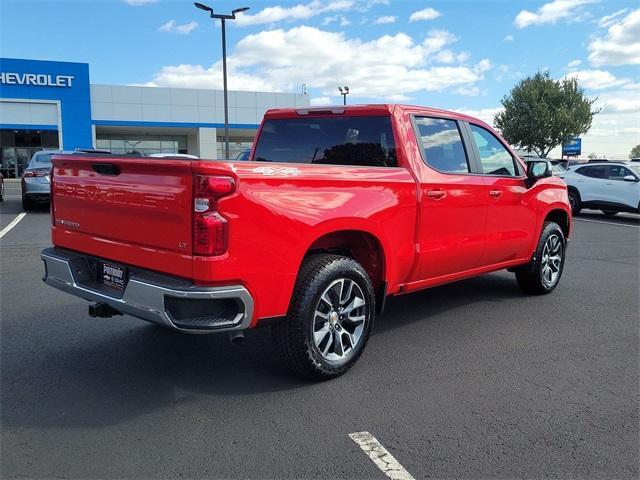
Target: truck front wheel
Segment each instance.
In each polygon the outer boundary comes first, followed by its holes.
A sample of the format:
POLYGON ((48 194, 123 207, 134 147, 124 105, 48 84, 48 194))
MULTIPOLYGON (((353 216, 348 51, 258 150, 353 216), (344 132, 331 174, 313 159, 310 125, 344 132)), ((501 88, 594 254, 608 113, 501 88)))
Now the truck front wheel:
POLYGON ((285 363, 293 370, 307 377, 319 380, 334 378, 346 372, 357 360, 364 350, 374 321, 375 297, 371 280, 360 264, 350 258, 336 255, 319 254, 310 256, 304 261, 299 274, 288 313, 285 319, 273 326, 274 341, 285 363))
POLYGON ((559 282, 564 268, 566 245, 566 240, 563 232, 560 226, 554 222, 549 221, 544 223, 543 230, 532 259, 529 263, 515 270, 517 282, 523 291, 530 294, 544 294, 552 292, 559 282))

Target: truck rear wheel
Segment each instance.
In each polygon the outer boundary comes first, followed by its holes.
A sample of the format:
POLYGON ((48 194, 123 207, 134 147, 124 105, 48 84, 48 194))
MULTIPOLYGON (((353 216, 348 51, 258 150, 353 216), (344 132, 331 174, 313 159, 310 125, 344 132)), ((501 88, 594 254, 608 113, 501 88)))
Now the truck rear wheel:
POLYGON ((375 311, 375 296, 370 278, 360 264, 350 258, 336 255, 321 254, 308 257, 301 267, 288 313, 285 319, 272 327, 275 344, 287 366, 306 377, 318 380, 334 378, 346 372, 357 360, 364 350, 373 324, 375 311))
POLYGON ((560 280, 563 270, 565 260, 566 240, 563 232, 560 226, 554 222, 545 222, 543 226, 543 230, 532 259, 529 263, 519 268, 515 271, 518 284, 524 292, 532 294, 544 294, 549 293, 556 287, 560 280))

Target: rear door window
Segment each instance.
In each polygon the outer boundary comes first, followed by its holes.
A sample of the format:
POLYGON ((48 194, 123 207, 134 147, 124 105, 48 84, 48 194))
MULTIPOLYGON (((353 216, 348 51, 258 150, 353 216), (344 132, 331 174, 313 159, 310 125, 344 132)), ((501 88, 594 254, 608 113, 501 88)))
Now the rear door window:
POLYGON ((397 167, 396 149, 390 117, 333 116, 331 117, 283 119, 271 119, 265 121, 257 141, 254 157, 254 161, 340 165, 397 167))
POLYGON ((444 173, 451 173, 462 174, 471 172, 467 156, 462 139, 458 124, 455 120, 427 117, 415 117, 415 124, 418 130, 417 135, 423 154, 425 162, 434 169, 444 173))
POLYGON ((607 166, 592 166, 588 167, 585 167, 578 170, 578 174, 579 173, 590 178, 603 179, 607 178, 607 166))

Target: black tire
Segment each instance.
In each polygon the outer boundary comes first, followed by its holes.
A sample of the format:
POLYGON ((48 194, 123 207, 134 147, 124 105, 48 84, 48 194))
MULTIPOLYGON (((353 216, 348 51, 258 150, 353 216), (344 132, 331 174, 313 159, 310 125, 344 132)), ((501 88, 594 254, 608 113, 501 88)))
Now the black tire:
POLYGON ((566 240, 563 232, 560 226, 554 222, 545 222, 543 228, 541 235, 532 259, 528 264, 516 269, 516 278, 519 286, 525 293, 538 295, 549 293, 555 289, 559 282, 564 268, 566 248, 566 240), (545 247, 550 240, 554 236, 558 239, 560 246, 560 260, 557 269, 557 276, 553 276, 553 281, 549 282, 545 275, 545 266, 552 269, 551 277, 555 274, 551 265, 549 255, 545 259, 545 247))
POLYGON ((23 196, 22 199, 22 206, 24 211, 26 212, 30 211, 34 209, 34 204, 33 200, 31 200, 23 196))
MULTIPOLYGON (((318 254, 310 256, 304 261, 299 273, 287 316, 281 321, 274 325, 272 331, 275 344, 285 364, 294 371, 308 378, 316 380, 326 380, 340 376, 355 364, 365 347, 374 321, 375 311, 375 296, 371 280, 362 266, 351 258, 337 255, 318 254), (345 284, 355 284, 353 296, 356 291, 362 294, 365 305, 352 310, 362 316, 364 324, 357 341, 351 347, 345 348, 343 344, 343 335, 349 334, 347 339, 352 339, 355 333, 346 331, 353 325, 347 321, 333 323, 337 314, 331 306, 331 322, 318 317, 317 310, 322 308, 321 297, 332 292, 327 289, 342 280, 339 289, 345 284), (327 359, 314 340, 314 332, 319 333, 318 325, 322 325, 323 330, 327 327, 325 347, 336 342, 338 336, 344 358, 337 360, 327 359)), ((348 291, 351 298, 352 292, 348 291)))
POLYGON ((568 189, 568 195, 573 217, 579 214, 582 208, 581 205, 581 199, 580 195, 578 191, 574 189, 568 189))
POLYGON ((608 217, 612 217, 619 213, 618 211, 604 210, 602 210, 603 214, 608 217))

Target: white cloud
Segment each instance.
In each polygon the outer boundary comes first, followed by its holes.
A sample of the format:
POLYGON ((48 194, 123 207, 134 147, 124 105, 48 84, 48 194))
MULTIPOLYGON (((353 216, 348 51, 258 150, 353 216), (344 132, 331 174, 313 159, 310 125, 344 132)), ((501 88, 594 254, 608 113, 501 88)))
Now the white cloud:
POLYGON ((609 15, 604 16, 600 19, 598 23, 598 27, 603 28, 607 28, 614 24, 619 18, 622 15, 628 11, 628 8, 624 8, 613 13, 609 15))
POLYGON ((514 23, 519 28, 524 28, 533 25, 537 25, 549 23, 554 24, 563 19, 570 20, 576 20, 580 18, 576 11, 580 7, 586 4, 593 3, 597 0, 555 0, 543 5, 535 12, 524 10, 520 11, 516 17, 514 23))
POLYGON ((335 22, 339 23, 340 26, 347 26, 351 24, 351 22, 343 15, 332 15, 334 16, 329 16, 324 18, 322 24, 323 25, 325 26, 335 22))
POLYGON ((465 96, 477 96, 481 94, 479 87, 475 86, 471 86, 473 87, 458 87, 458 88, 454 90, 454 93, 465 96))
POLYGON ((158 0, 122 0, 125 2, 129 5, 132 6, 136 7, 138 6, 142 6, 158 2, 158 0))
POLYGON ((514 36, 512 35, 508 35, 504 37, 503 41, 506 42, 513 42, 514 40, 514 36))
POLYGON ((511 66, 506 64, 499 64, 493 76, 497 82, 501 82, 505 80, 515 80, 521 78, 524 74, 520 71, 515 69, 511 66))
POLYGON ((578 59, 574 59, 576 60, 573 60, 568 63, 566 68, 571 69, 573 69, 581 65, 582 61, 578 59))
POLYGON ((331 105, 335 103, 330 97, 325 96, 323 97, 319 97, 311 98, 309 103, 313 106, 320 106, 331 105))
POLYGON ((198 23, 194 21, 187 23, 183 24, 179 24, 173 19, 170 20, 158 28, 159 32, 170 33, 174 33, 178 34, 187 35, 199 27, 198 23))
MULTIPOLYGON (((472 88, 492 66, 488 59, 484 59, 472 65, 461 62, 448 65, 433 65, 439 52, 456 40, 451 33, 439 30, 429 32, 423 41, 417 42, 406 34, 385 35, 365 42, 358 38, 348 38, 343 32, 331 32, 308 26, 301 26, 285 30, 281 29, 264 31, 247 36, 238 42, 234 52, 228 58, 230 88, 242 90, 292 91, 305 82, 311 88, 321 91, 321 96, 333 96, 338 82, 351 86, 352 97, 389 99, 392 94, 406 96, 418 91, 441 91, 461 87, 472 88)), ((221 66, 218 62, 209 68, 196 65, 165 66, 147 85, 204 88, 221 88, 221 66)))
POLYGON ((235 24, 243 26, 275 23, 281 21, 288 21, 305 20, 325 13, 349 10, 354 4, 354 0, 332 0, 328 1, 314 0, 307 4, 300 4, 289 7, 274 6, 265 8, 253 15, 246 13, 242 13, 238 14, 235 24))
POLYGON ((424 20, 425 21, 432 20, 441 16, 440 12, 430 7, 414 12, 410 16, 409 21, 412 22, 424 20))
POLYGON ((385 24, 391 24, 396 22, 398 17, 394 16, 379 16, 374 22, 374 24, 378 25, 385 24))
POLYGON ((494 108, 472 109, 465 109, 467 108, 453 110, 456 112, 464 114, 481 120, 490 125, 493 125, 493 119, 495 115, 504 109, 501 107, 492 107, 494 108))
POLYGON ((621 79, 616 78, 614 75, 607 71, 601 70, 579 70, 567 74, 564 78, 577 78, 580 85, 587 89, 599 90, 604 89, 632 84, 631 80, 625 78, 621 79))
POLYGON ((631 64, 640 64, 640 9, 631 12, 617 23, 612 24, 608 29, 605 38, 597 37, 588 46, 589 54, 588 58, 591 64, 595 66, 610 65, 615 66, 631 64))
MULTIPOLYGON (((640 113, 640 97, 636 92, 625 90, 618 91, 608 92, 599 96, 596 105, 602 108, 603 113, 640 113)), ((635 118, 635 125, 640 125, 640 117, 635 118)))

